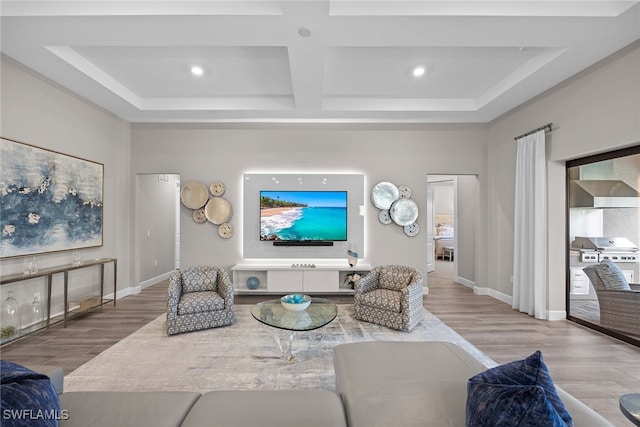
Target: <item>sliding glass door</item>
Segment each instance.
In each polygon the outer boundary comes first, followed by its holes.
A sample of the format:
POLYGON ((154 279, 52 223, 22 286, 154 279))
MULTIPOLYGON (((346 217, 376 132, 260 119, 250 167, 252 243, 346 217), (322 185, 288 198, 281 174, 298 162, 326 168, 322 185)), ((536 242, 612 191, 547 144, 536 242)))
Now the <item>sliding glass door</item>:
POLYGON ((640 345, 640 291, 634 291, 632 283, 640 283, 639 267, 640 263, 640 253, 638 249, 640 242, 640 146, 567 162, 567 219, 568 223, 567 260, 567 311, 569 319, 634 344, 640 345), (615 264, 624 277, 615 283, 593 284, 585 272, 584 268, 599 264, 608 259, 615 264), (614 291, 606 287, 625 288, 625 282, 630 283, 628 293, 624 293, 622 289, 614 291))

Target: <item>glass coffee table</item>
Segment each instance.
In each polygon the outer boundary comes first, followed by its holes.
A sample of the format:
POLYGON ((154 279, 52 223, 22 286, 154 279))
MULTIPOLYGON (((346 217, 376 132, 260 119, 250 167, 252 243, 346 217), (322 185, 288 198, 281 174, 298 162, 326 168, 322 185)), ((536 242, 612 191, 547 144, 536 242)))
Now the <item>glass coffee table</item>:
POLYGON ((626 417, 637 426, 640 426, 640 393, 631 393, 622 395, 619 399, 619 405, 621 410, 626 417))
POLYGON ((279 299, 270 300, 258 303, 251 308, 251 312, 254 318, 265 325, 273 328, 273 335, 282 360, 289 363, 294 363, 295 359, 292 355, 292 344, 296 332, 306 332, 316 330, 324 327, 336 318, 337 314, 337 308, 336 304, 327 299, 319 298, 312 298, 312 301, 308 308, 302 311, 291 311, 284 308, 279 299), (281 336, 284 330, 284 340, 281 336))

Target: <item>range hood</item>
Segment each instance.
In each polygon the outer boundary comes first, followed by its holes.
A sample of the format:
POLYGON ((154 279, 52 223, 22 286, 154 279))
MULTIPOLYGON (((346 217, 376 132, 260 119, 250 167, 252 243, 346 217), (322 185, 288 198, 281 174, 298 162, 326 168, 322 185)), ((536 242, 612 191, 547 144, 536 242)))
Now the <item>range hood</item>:
POLYGON ((640 207, 640 193, 624 182, 619 180, 572 180, 570 183, 570 195, 569 206, 574 207, 597 208, 636 208, 640 207))

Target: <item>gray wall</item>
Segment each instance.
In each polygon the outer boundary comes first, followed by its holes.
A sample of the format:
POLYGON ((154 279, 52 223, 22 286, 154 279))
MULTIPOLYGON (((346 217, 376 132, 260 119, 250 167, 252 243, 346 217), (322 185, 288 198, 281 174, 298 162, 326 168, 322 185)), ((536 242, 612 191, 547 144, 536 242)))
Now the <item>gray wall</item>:
MULTIPOLYGON (((94 161, 104 163, 104 202, 103 247, 81 250, 84 260, 102 257, 118 257, 118 289, 124 294, 128 293, 132 278, 132 240, 131 236, 133 207, 132 181, 130 171, 130 127, 128 123, 71 94, 7 57, 1 56, 1 106, 2 121, 0 132, 4 137, 94 161)), ((32 304, 34 291, 46 296, 43 278, 12 285, 1 286, 0 298, 4 298, 8 289, 15 289, 17 298, 25 304, 32 304)), ((71 263, 71 252, 67 251, 37 256, 40 268, 71 263)), ((22 272, 22 258, 2 259, 0 266, 3 275, 22 272)), ((82 287, 85 280, 94 282, 95 274, 83 271, 72 274, 71 280, 74 287, 82 287)), ((61 278, 57 276, 53 288, 59 294, 54 300, 53 313, 61 311, 63 306, 60 295, 62 289, 61 278)), ((108 292, 110 292, 112 278, 110 265, 107 274, 108 292)))
POLYGON ((175 264, 176 216, 176 205, 179 201, 177 196, 176 187, 180 181, 179 175, 171 174, 165 174, 166 181, 160 180, 158 174, 144 174, 136 176, 137 181, 136 196, 136 215, 140 226, 136 228, 137 245, 136 243, 137 262, 134 268, 138 270, 139 278, 135 282, 145 282, 164 275, 174 270, 175 264))
POLYGON ((547 137, 548 179, 548 288, 549 308, 555 316, 561 317, 565 310, 566 239, 565 220, 565 161, 640 143, 640 48, 640 41, 635 43, 492 123, 489 129, 488 158, 488 222, 487 226, 491 256, 487 260, 486 277, 494 296, 503 299, 512 295, 512 286, 509 279, 513 268, 513 214, 515 163, 516 149, 514 137, 544 124, 553 122, 555 130, 547 137))
POLYGON ((486 246, 479 247, 477 239, 478 225, 480 221, 481 215, 479 211, 479 183, 476 176, 468 175, 461 175, 457 177, 457 195, 458 203, 457 220, 458 228, 456 231, 458 268, 457 273, 458 277, 468 285, 473 284, 477 286, 476 279, 476 254, 480 251, 486 251, 486 246))
MULTIPOLYGON (((480 176, 481 192, 484 173, 485 131, 481 125, 370 126, 324 125, 282 125, 228 126, 179 124, 173 125, 137 124, 132 126, 132 166, 135 173, 170 171, 180 173, 182 181, 199 180, 206 183, 219 179, 227 185, 225 196, 234 208, 233 224, 237 228, 243 215, 243 173, 308 173, 363 174, 365 190, 365 261, 372 264, 401 263, 426 271, 426 198, 427 174, 476 174, 480 176), (367 197, 371 189, 379 181, 390 181, 397 185, 408 185, 412 190, 412 197, 423 211, 417 221, 422 230, 416 237, 411 238, 405 235, 401 227, 381 225, 378 220, 378 211, 367 197), (460 158, 462 152, 469 154, 460 158)), ((242 260, 242 238, 236 237, 227 240, 220 238, 214 228, 204 232, 186 213, 181 216, 181 260, 183 266, 201 263, 214 263, 228 268, 242 260)))

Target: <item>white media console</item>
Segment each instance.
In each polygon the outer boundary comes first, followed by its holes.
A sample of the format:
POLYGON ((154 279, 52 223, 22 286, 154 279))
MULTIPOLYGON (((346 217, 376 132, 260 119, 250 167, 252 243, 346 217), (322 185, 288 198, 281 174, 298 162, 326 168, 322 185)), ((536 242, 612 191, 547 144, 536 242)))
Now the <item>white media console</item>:
POLYGON ((279 294, 294 293, 329 294, 354 292, 348 281, 349 276, 355 274, 366 275, 373 267, 367 264, 359 264, 354 268, 350 267, 346 261, 339 263, 311 263, 269 264, 237 264, 232 267, 234 289, 236 294, 268 293, 279 294), (256 277, 259 281, 259 287, 255 289, 248 289, 247 284, 248 277, 256 277))

